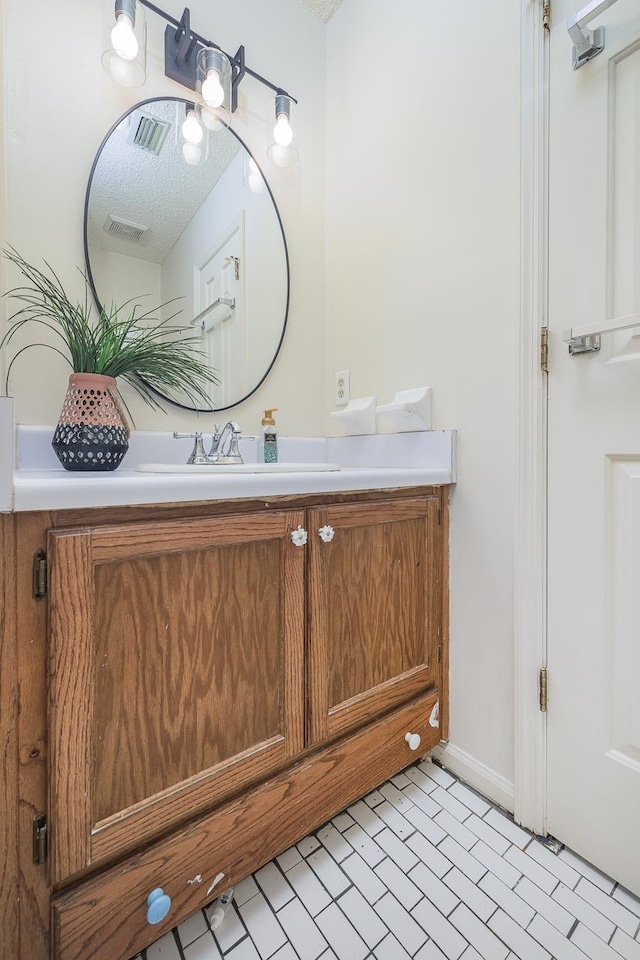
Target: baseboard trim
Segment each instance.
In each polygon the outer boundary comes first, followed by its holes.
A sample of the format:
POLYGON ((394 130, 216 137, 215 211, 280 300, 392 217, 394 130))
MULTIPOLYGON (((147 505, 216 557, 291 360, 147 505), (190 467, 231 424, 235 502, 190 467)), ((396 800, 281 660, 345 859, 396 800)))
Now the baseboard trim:
POLYGON ((488 799, 510 812, 514 811, 514 799, 515 795, 514 784, 451 742, 438 745, 434 750, 432 756, 453 773, 488 799))

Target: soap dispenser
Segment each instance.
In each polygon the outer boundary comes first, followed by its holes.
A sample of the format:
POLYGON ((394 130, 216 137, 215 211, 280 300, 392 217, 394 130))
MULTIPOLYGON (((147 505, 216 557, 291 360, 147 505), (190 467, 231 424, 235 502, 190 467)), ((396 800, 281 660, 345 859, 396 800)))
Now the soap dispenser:
POLYGON ((272 413, 277 412, 278 408, 273 408, 264 410, 264 417, 262 420, 262 458, 265 463, 276 463, 278 459, 277 442, 277 435, 275 421, 272 413))

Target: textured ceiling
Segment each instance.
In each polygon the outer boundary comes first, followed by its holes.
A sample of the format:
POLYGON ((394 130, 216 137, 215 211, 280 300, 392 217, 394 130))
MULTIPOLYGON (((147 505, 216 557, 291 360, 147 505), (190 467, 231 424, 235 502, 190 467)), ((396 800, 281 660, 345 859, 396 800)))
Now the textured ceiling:
POLYGON ((316 16, 324 22, 328 22, 342 2, 342 0, 301 0, 316 16))
POLYGON ((176 147, 175 126, 184 118, 184 105, 167 99, 144 105, 144 112, 172 124, 159 156, 137 148, 127 141, 130 124, 135 123, 136 111, 115 129, 101 151, 92 180, 88 216, 88 238, 90 247, 98 247, 160 264, 240 148, 239 140, 226 129, 209 135, 208 161, 201 166, 187 166, 176 147), (126 237, 112 235, 105 232, 104 225, 109 214, 149 227, 149 232, 137 243, 126 237))

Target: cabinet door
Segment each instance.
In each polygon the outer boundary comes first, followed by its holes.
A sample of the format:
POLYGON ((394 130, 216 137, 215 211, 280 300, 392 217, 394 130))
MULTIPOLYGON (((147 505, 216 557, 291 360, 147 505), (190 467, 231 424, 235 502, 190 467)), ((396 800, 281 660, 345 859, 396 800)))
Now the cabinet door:
POLYGON ((304 551, 292 544, 289 533, 304 521, 302 512, 289 511, 255 516, 142 523, 50 532, 50 801, 52 882, 58 882, 94 863, 132 849, 278 769, 303 746, 304 551))
POLYGON ((411 499, 327 507, 311 511, 309 526, 310 570, 309 698, 310 702, 309 739, 312 744, 341 734, 387 711, 437 683, 441 616, 441 528, 438 524, 438 501, 434 498, 411 499), (326 526, 333 528, 333 537, 324 541, 319 531, 326 526))

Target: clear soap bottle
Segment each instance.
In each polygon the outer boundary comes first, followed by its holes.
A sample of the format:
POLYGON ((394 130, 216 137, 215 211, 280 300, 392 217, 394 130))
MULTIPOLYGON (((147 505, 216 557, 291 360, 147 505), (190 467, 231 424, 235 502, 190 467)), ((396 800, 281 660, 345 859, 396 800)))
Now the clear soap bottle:
POLYGON ((277 435, 275 421, 272 413, 277 412, 278 408, 273 408, 264 410, 264 417, 262 420, 262 454, 263 462, 268 463, 274 463, 278 462, 277 435))

